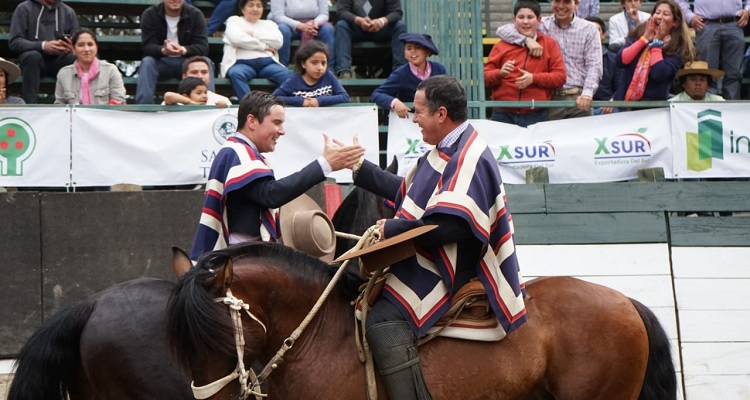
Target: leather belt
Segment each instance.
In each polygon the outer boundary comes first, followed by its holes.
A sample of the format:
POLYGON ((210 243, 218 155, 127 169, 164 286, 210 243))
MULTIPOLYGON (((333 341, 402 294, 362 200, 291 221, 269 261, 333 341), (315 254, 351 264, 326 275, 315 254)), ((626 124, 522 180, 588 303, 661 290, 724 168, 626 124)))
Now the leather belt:
POLYGON ((713 19, 704 19, 704 23, 718 23, 722 24, 731 23, 737 22, 739 19, 739 17, 733 16, 731 17, 725 17, 713 19))
POLYGON ((572 88, 562 89, 556 89, 555 92, 556 95, 564 96, 581 94, 579 93, 583 92, 581 87, 570 87, 572 88))

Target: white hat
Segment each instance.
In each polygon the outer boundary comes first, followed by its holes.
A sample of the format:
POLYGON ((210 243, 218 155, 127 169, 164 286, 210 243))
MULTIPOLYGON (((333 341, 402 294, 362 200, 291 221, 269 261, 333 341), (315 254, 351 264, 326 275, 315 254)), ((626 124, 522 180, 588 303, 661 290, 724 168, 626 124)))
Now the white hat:
POLYGON ((6 80, 6 85, 7 85, 13 82, 21 75, 21 71, 19 67, 15 64, 0 57, 0 69, 5 70, 6 80))

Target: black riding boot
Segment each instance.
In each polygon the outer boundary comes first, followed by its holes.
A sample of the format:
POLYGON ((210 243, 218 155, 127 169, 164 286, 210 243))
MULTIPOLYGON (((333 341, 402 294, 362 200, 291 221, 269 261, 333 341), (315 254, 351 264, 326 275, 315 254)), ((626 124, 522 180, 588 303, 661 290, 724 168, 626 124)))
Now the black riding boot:
POLYGON ((374 358, 391 400, 432 400, 423 377, 417 350, 417 340, 409 324, 403 321, 378 323, 368 328, 366 336, 374 358))

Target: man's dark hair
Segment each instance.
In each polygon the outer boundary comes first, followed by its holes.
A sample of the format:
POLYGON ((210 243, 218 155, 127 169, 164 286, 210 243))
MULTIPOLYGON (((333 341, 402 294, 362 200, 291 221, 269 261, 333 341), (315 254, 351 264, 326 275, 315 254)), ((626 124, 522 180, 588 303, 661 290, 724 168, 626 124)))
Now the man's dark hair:
POLYGON ((601 28, 602 32, 606 33, 607 32, 607 28, 605 23, 601 18, 593 16, 590 16, 585 18, 585 20, 598 24, 601 28))
POLYGON ((454 122, 462 123, 468 119, 467 99, 465 89, 457 79, 450 75, 435 75, 426 79, 419 84, 416 90, 419 91, 423 89, 429 112, 433 113, 441 107, 445 107, 449 118, 454 122))
POLYGON ((537 17, 541 17, 541 7, 537 1, 531 0, 519 0, 516 4, 513 9, 513 15, 516 16, 520 9, 525 8, 532 10, 537 17))
POLYGON ((201 79, 196 77, 187 77, 183 79, 178 83, 177 93, 184 95, 189 97, 190 93, 198 86, 207 86, 205 82, 201 79))
POLYGON ((244 128, 248 115, 252 115, 261 123, 270 112, 271 108, 275 105, 283 106, 284 104, 280 99, 268 93, 260 91, 251 91, 243 97, 239 104, 238 113, 238 131, 244 128))
POLYGON ((187 73, 189 68, 189 65, 195 62, 200 62, 204 63, 208 67, 210 72, 210 67, 209 62, 206 57, 198 55, 189 58, 184 61, 182 67, 182 73, 183 75, 187 73))

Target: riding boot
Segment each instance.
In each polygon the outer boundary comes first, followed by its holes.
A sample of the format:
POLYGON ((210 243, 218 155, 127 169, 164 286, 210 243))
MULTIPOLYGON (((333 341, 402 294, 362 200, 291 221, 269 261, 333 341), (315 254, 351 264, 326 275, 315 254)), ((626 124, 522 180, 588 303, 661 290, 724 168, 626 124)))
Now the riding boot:
POLYGON ((366 336, 371 349, 375 363, 378 367, 380 375, 384 382, 388 393, 391 400, 430 400, 431 397, 423 377, 417 350, 417 340, 409 324, 404 321, 394 321, 378 323, 368 328, 366 336))

